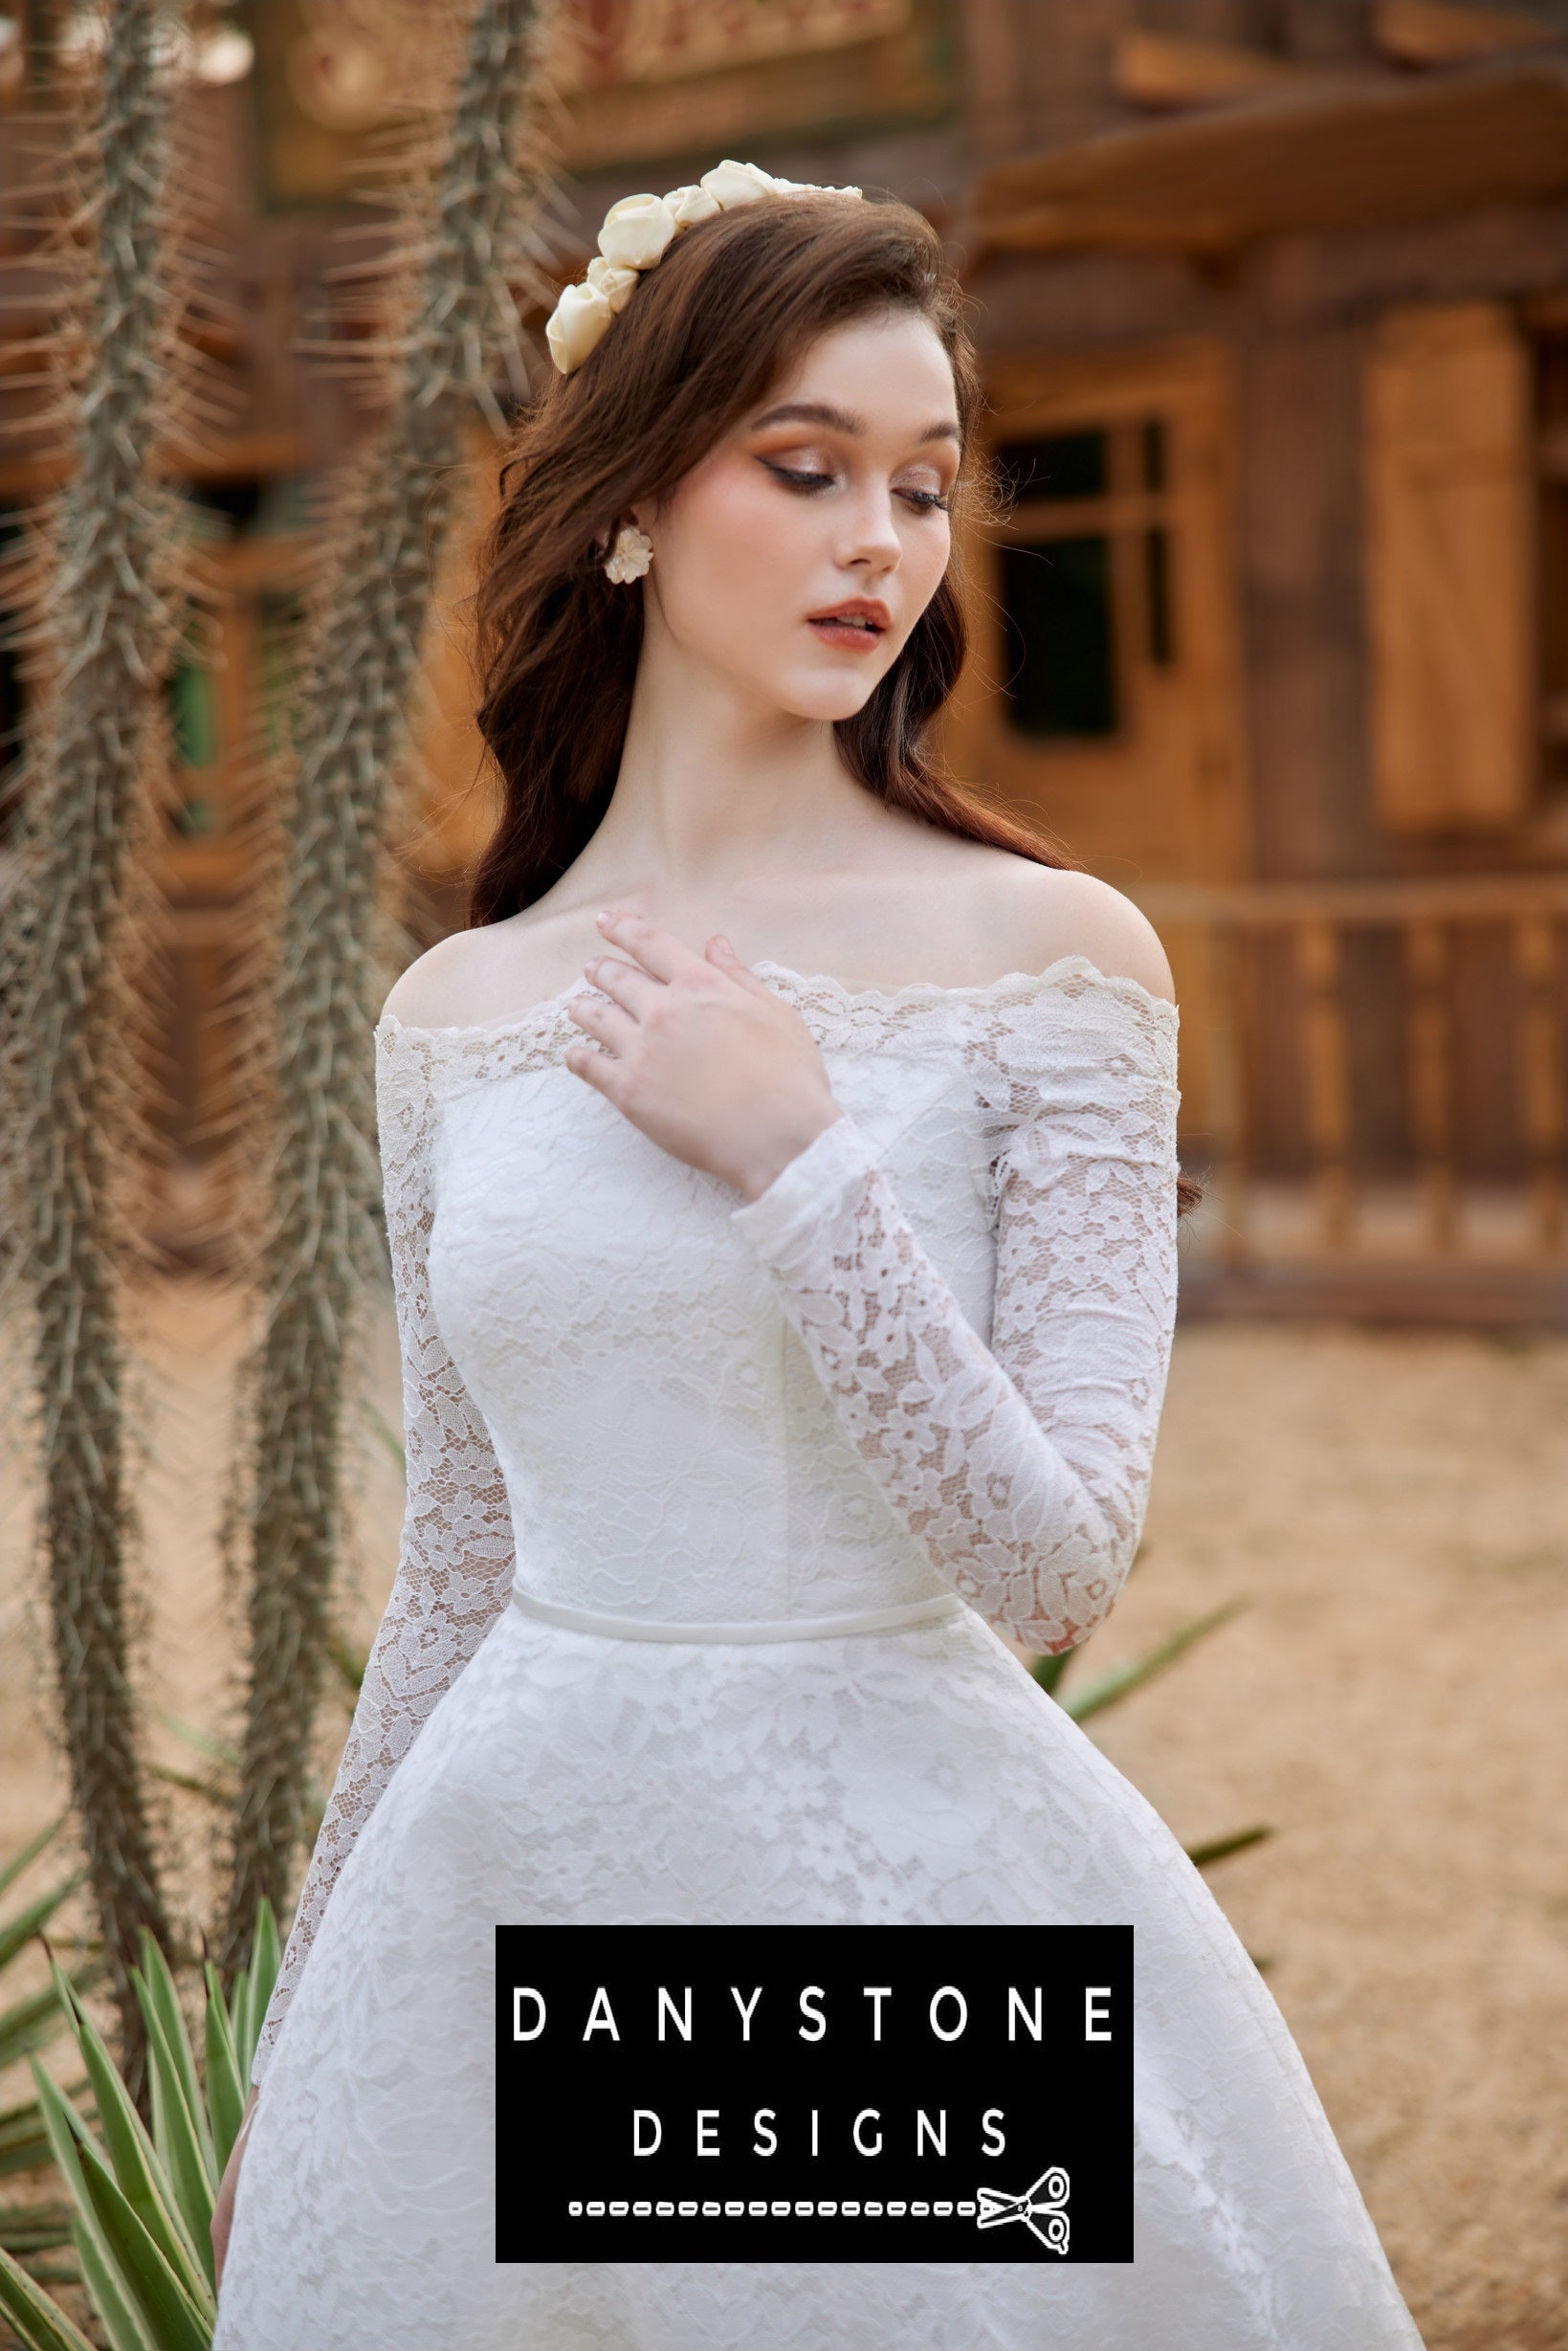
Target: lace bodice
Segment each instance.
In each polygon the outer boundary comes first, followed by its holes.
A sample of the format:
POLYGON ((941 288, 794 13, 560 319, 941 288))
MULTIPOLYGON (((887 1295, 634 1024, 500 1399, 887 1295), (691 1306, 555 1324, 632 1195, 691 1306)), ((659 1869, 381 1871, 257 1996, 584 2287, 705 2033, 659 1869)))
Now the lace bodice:
POLYGON ((377 1031, 380 1139, 404 1377, 409 1495, 401 1556, 252 2069, 258 2082, 337 1875, 399 1762, 518 1587, 538 1598, 638 1620, 727 1627, 821 1618, 956 1591, 995 1628, 1037 1652, 1075 1646, 1112 1608, 1142 1530, 1176 1302, 1176 1007, 1076 956, 979 987, 855 992, 763 960, 752 968, 802 1013, 820 1044, 843 1113, 753 1202, 662 1152, 562 1063, 582 1033, 564 1008, 586 983, 483 1030, 417 1031, 385 1016, 377 1031))

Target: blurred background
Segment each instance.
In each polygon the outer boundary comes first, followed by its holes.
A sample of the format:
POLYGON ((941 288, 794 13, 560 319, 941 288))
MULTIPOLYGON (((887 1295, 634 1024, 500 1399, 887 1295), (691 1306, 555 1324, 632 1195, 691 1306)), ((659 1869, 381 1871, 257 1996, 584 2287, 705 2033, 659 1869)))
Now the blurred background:
MULTIPOLYGON (((740 156, 797 179, 895 191, 939 224, 965 276, 987 386, 987 439, 1011 504, 965 548, 974 652, 947 728, 958 773, 1041 822, 1150 914, 1170 950, 1182 1009, 1182 1159, 1208 1191, 1183 1231, 1179 1330, 1145 1551, 1094 1661, 1129 1666, 1227 1601, 1246 1612, 1103 1724, 1103 1745, 1195 1845, 1262 1824, 1210 1879, 1282 2002, 1433 2351, 1562 2351, 1568 2344, 1568 1881, 1562 1695, 1568 1673, 1568 0, 573 0, 556 30, 561 173, 548 273, 579 277, 609 202, 740 156)), ((155 1025, 166 1151, 144 1213, 166 1268, 144 1301, 152 1461, 145 1498, 148 1736, 200 1888, 205 1818, 175 1720, 213 1732, 233 1706, 234 1604, 213 1576, 225 1425, 245 1319, 224 1278, 235 981, 256 923, 255 773, 284 734, 290 658, 335 481, 378 417, 359 358, 387 331, 373 261, 390 228, 359 191, 422 91, 420 0, 262 0, 197 12, 193 107, 210 139, 200 222, 214 299, 190 326, 227 400, 224 432, 172 469, 218 583, 205 651, 166 678, 174 769, 158 856, 170 912, 155 1025)), ((42 164, 78 19, 62 0, 0 12, 0 534, 54 484, 33 349, 50 313, 19 196, 42 164)), ((493 804, 469 710, 462 604, 466 531, 445 566, 425 654, 421 801, 399 846, 408 929, 423 943, 454 927, 493 804)), ((383 1318, 363 1422, 344 1622, 363 1651, 386 1600, 400 1512, 395 1357, 383 1318)), ((57 1810, 63 1780, 33 1697, 42 1652, 17 1564, 0 1623, 0 1742, 8 1851, 57 1810)), ((29 694, 16 655, 0 653, 0 761, 20 746, 29 694)), ((476 524, 494 489, 495 440, 475 424, 466 493, 476 524)), ((329 1782, 353 1695, 350 1676, 319 1741, 329 1782)), ((28 1551, 19 1487, 0 1526, 7 1565, 28 1551)))
MULTIPOLYGON (((972 551, 976 655, 949 732, 959 771, 1051 825, 1090 868, 1142 900, 1169 943, 1183 1009, 1183 1159, 1213 1175, 1208 1207, 1186 1239, 1188 1309, 1403 1311, 1496 1323, 1564 1315, 1564 918, 1568 913, 1568 10, 1367 0, 579 0, 563 24, 560 276, 579 271, 607 203, 631 187, 672 185, 735 151, 799 178, 888 188, 924 209, 951 238, 972 292, 1010 519, 972 551)), ((184 483, 224 571, 216 657, 169 679, 181 775, 166 853, 178 945, 166 1024, 176 1098, 167 1228, 186 1231, 223 1055, 214 1049, 227 947, 250 887, 230 771, 270 694, 310 552, 315 496, 368 419, 331 355, 375 340, 374 285, 342 286, 345 219, 364 255, 376 219, 349 191, 421 74, 418 0, 267 0, 205 21, 199 101, 216 128, 207 233, 235 314, 206 338, 238 402, 223 447, 184 483)), ((447 719, 423 834, 408 852, 414 928, 426 940, 460 920, 463 868, 489 817, 456 626, 431 632, 431 679, 447 719)), ((0 19, 11 182, 27 170, 36 89, 70 11, 35 0, 0 19)), ((33 285, 0 320, 0 501, 14 510, 40 487, 24 431, 33 285)), ((14 668, 0 683, 7 730, 23 718, 14 668)))

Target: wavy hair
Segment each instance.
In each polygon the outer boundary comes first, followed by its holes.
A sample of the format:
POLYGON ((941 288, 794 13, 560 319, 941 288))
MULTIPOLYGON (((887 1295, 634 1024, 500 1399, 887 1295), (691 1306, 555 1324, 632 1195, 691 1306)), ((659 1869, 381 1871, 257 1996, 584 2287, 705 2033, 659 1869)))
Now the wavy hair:
MULTIPOLYGON (((601 565, 607 537, 633 504, 665 498, 824 332, 858 318, 912 311, 931 323, 952 365, 964 452, 954 504, 974 499, 982 477, 974 442, 982 397, 977 360, 962 320, 962 294, 934 228, 909 205, 806 196, 747 204, 685 231, 639 282, 597 346, 568 377, 553 377, 520 417, 501 468, 499 507, 480 547, 473 607, 480 697, 476 717, 503 787, 500 819, 471 877, 470 924, 491 924, 533 904, 570 867, 598 828, 614 791, 642 643, 642 594, 606 581, 601 565)), ((964 666, 965 639, 958 580, 952 564, 895 660, 860 711, 833 728, 848 770, 870 793, 947 832, 1063 870, 1078 864, 1047 830, 988 805, 944 772, 934 745, 934 726, 964 666)), ((1199 1186, 1182 1176, 1179 1207, 1196 1206, 1199 1186)))

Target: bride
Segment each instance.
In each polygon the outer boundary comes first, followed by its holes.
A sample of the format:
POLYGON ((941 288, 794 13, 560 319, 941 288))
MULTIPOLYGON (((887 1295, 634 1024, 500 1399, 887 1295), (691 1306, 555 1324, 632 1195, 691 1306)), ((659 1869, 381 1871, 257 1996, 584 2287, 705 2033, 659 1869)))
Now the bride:
POLYGON ((1406 2351, 1420 2340, 1279 2009, 1177 1840, 1012 1653, 1075 1646, 1112 1608, 1143 1523, 1176 1305, 1176 1003, 1161 943, 1132 903, 945 780, 928 741, 963 654, 949 530, 973 462, 978 377, 939 239, 914 211, 723 164, 695 187, 613 207, 596 261, 550 322, 558 379, 519 427, 477 592, 483 727, 506 792, 465 930, 424 955, 394 987, 376 1033, 381 1149, 404 1368, 409 1490, 402 1555, 255 2057, 252 2101, 219 2202, 219 2351, 1406 2351), (1136 1932, 1134 2261, 1120 2264, 972 2259, 729 2262, 496 2261, 494 1973, 497 1922, 1132 1924, 1136 1932))

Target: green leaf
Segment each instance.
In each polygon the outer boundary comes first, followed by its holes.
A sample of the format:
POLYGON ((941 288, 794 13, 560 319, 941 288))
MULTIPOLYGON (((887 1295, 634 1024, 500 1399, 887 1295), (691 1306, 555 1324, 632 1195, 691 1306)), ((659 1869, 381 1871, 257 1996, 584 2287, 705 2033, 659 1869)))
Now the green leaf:
POLYGON ((258 2001, 261 2014, 257 2019, 258 2028, 270 2000, 281 1961, 281 1949, 276 1917, 271 1901, 264 1896, 259 1902, 251 1960, 253 1996, 258 2001))
POLYGON ((0 2310, 26 2351, 95 2351, 89 2340, 77 2329, 65 2313, 10 2254, 0 2249, 0 2310))
POLYGON ((151 1764, 148 1768, 152 1776, 186 1792, 198 1797, 214 1808, 227 1813, 232 1810, 234 1799, 232 1790, 202 1780, 192 1774, 177 1771, 166 1765, 151 1764))
POLYGON ((231 2013, 235 2050, 243 2076, 248 2077, 281 1960, 276 1918, 270 1901, 264 1896, 258 1904, 249 1968, 245 1970, 242 1995, 236 1981, 236 2000, 231 2013))
MULTIPOLYGON (((184 2085, 161 2017, 148 2002, 144 2001, 155 2140, 169 2179, 179 2212, 210 2287, 215 2292, 216 2281, 210 2231, 216 2184, 210 2168, 210 2149, 204 2149, 205 2114, 202 2118, 202 2137, 186 2098, 184 2085)), ((140 1970, 133 1970, 133 1982, 140 1978, 140 1970)))
POLYGON ((55 2249, 72 2242, 72 2215, 69 2206, 53 2204, 28 2207, 12 2206, 0 2208, 0 2248, 18 2256, 55 2249))
MULTIPOLYGON (((162 2258, 181 2279, 186 2293, 194 2298, 205 2293, 205 2275, 196 2245, 186 2238, 185 2225, 168 2176, 105 2046, 55 1964, 55 1973, 62 2002, 70 2002, 74 2027, 86 2063, 117 2191, 159 2250, 162 2258)), ((84 2142, 84 2154, 96 2153, 91 2141, 84 2142)))
POLYGON ((97 2152, 90 2145, 81 2151, 81 2167, 89 2198, 102 2234, 114 2255, 120 2277, 134 2300, 138 2316, 160 2351, 210 2351, 216 2306, 205 2289, 199 2298, 190 2293, 97 2152))
POLYGON ((81 1881, 86 1873, 78 1872, 76 1875, 37 1899, 0 1929, 0 1968, 9 1965, 33 1936, 47 1922, 60 1903, 81 1881))
MULTIPOLYGON (((149 1999, 159 2018, 178 2076, 183 2098, 198 2139, 205 2165, 210 2170, 213 2151, 206 2127, 204 2103, 198 2081, 195 2061, 173 1976, 164 1953, 145 1926, 141 1930, 142 1966, 140 1973, 145 1987, 144 2013, 149 1999)), ((143 1985, 137 1985, 139 2000, 143 1998, 143 1985)))
POLYGON ((210 1960, 205 1963, 207 1996, 205 2024, 206 2090, 209 2122, 217 2174, 220 2181, 241 2125, 247 2087, 242 2078, 226 2005, 215 1967, 210 1960))
MULTIPOLYGON (((0 2113, 0 2177, 9 2177, 42 2167, 52 2161, 48 2138, 37 2098, 31 2098, 0 2113)), ((67 2096, 74 2096, 86 2086, 84 2079, 67 2087, 67 2096)))
POLYGON ((0 1868, 0 1894, 4 1894, 14 1880, 29 1865, 60 1832, 65 1826, 69 1815, 63 1812, 54 1822, 40 1831, 7 1864, 0 1868))
POLYGON ((235 1973, 226 2012, 238 2066, 242 2074, 248 2065, 247 2045, 249 2039, 250 1968, 239 1968, 235 1973))
POLYGON ((46 1989, 0 2012, 0 2071, 54 2039, 65 2022, 55 1991, 46 1989))
POLYGON ((147 1710, 168 1729, 208 1759, 237 1772, 240 1766, 240 1753, 236 1746, 187 1723, 163 1709, 152 1707, 147 1710))
POLYGON ((1182 1628, 1138 1658, 1105 1673, 1087 1687, 1059 1701, 1073 1719, 1081 1723, 1094 1714, 1117 1702, 1165 1671, 1191 1647, 1213 1632, 1250 1604, 1246 1598, 1235 1598, 1182 1628))
POLYGON ((407 1450, 404 1440, 371 1401, 364 1399, 362 1408, 373 1430, 390 1457, 403 1472, 407 1474, 407 1450))
POLYGON ((75 2246, 89 2293, 116 2351, 158 2351, 148 2340, 121 2282, 113 2253, 104 2238, 87 2190, 78 2149, 91 2141, 82 2119, 35 2058, 31 2063, 41 2109, 55 2159, 76 2207, 75 2246))
POLYGON ((1071 1649, 1062 1652, 1041 1655, 1033 1661, 1029 1671, 1040 1686, 1049 1695, 1054 1696, 1062 1678, 1076 1652, 1071 1649))
POLYGON ((1258 1824, 1236 1832, 1185 1849, 1189 1859, 1200 1868, 1261 1842, 1274 1834, 1275 1830, 1271 1825, 1258 1824))

